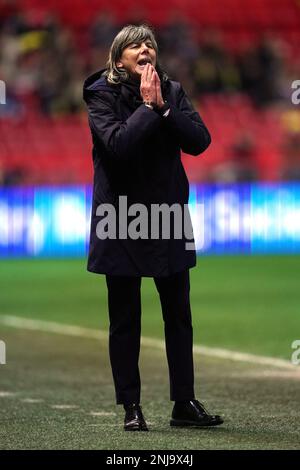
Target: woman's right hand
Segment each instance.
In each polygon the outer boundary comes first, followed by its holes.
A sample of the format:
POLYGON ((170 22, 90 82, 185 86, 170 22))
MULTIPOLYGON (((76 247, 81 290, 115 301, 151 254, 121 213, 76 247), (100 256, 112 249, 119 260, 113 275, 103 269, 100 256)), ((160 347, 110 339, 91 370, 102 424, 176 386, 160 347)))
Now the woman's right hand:
POLYGON ((155 77, 155 73, 156 73, 155 69, 152 65, 152 64, 147 63, 142 73, 141 77, 141 81, 140 90, 141 96, 144 102, 151 103, 155 103, 156 105, 157 99, 156 82, 155 77))

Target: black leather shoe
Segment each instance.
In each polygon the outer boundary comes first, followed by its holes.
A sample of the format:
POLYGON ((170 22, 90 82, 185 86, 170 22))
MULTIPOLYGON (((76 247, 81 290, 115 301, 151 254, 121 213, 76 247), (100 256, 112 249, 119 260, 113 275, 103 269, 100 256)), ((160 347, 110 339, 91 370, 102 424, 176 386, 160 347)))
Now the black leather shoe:
POLYGON ((124 405, 125 411, 126 410, 124 422, 124 430, 127 431, 148 431, 148 428, 144 418, 142 412, 140 405, 136 404, 131 404, 125 407, 124 405))
POLYGON ((175 402, 172 413, 172 418, 170 421, 170 426, 214 426, 219 425, 223 423, 223 419, 218 415, 211 415, 207 412, 202 404, 198 400, 193 399, 188 401, 182 402, 175 402))

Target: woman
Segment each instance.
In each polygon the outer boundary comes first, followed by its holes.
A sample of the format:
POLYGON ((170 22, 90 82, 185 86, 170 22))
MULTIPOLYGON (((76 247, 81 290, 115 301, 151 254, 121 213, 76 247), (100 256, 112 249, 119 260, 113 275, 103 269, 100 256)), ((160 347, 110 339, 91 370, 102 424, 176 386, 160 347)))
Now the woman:
POLYGON ((125 431, 148 431, 140 406, 140 378, 138 365, 141 328, 141 306, 140 289, 142 276, 153 277, 160 297, 165 327, 165 339, 170 378, 170 399, 175 402, 170 423, 173 426, 198 426, 217 425, 223 422, 219 416, 210 415, 195 398, 192 346, 192 327, 189 296, 189 269, 196 264, 195 249, 190 249, 191 229, 189 215, 180 220, 166 212, 162 213, 162 225, 157 217, 154 224, 154 209, 160 207, 186 209, 189 193, 189 186, 180 158, 180 150, 192 155, 201 154, 210 144, 210 135, 199 115, 193 108, 179 83, 168 79, 157 61, 158 47, 152 30, 146 25, 136 26, 130 25, 123 28, 116 36, 111 46, 107 68, 94 74, 84 82, 84 98, 88 106, 89 120, 93 141, 94 186, 88 270, 106 275, 110 324, 109 349, 117 403, 123 405, 126 412, 124 427, 125 431), (139 213, 138 221, 132 217, 139 213))

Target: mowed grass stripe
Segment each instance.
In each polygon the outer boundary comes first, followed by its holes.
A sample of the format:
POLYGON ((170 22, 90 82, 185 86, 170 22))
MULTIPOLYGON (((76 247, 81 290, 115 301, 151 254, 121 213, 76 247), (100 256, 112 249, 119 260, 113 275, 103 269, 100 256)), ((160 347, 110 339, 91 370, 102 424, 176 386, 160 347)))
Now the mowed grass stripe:
MULTIPOLYGON (((41 320, 31 319, 8 315, 0 315, 0 322, 4 325, 16 328, 32 330, 65 335, 95 339, 107 340, 107 332, 99 330, 95 330, 88 328, 79 327, 75 325, 69 325, 41 320)), ((194 353, 210 357, 215 357, 221 359, 227 359, 235 361, 250 363, 293 370, 298 373, 299 369, 290 362, 286 360, 256 355, 216 348, 194 345, 194 353)), ((143 346, 164 350, 165 346, 164 341, 142 336, 141 341, 143 346)))

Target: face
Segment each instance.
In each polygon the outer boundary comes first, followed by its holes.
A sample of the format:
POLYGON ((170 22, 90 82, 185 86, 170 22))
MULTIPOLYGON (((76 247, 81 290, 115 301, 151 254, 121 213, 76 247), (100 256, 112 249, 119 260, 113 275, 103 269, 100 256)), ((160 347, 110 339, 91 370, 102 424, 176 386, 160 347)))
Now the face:
POLYGON ((120 60, 116 63, 117 67, 123 67, 132 76, 139 79, 144 69, 147 62, 151 63, 155 68, 156 64, 156 52, 150 40, 145 40, 145 42, 129 44, 123 51, 120 60))

